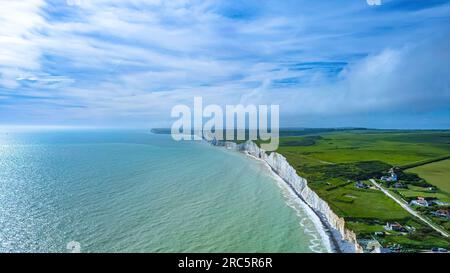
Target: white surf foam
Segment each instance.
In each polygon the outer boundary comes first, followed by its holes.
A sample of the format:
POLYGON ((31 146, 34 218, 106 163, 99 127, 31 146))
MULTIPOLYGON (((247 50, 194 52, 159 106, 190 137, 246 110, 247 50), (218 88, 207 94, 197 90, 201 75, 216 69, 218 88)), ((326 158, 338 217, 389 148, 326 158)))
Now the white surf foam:
POLYGON ((245 154, 251 158, 262 162, 269 170, 272 176, 276 180, 277 184, 282 190, 283 195, 285 196, 287 205, 294 209, 296 213, 301 219, 300 224, 304 229, 305 233, 312 237, 309 247, 313 252, 323 252, 320 250, 321 242, 322 242, 328 252, 333 252, 331 245, 331 241, 326 229, 319 218, 316 214, 304 201, 300 199, 279 175, 275 173, 268 163, 263 160, 245 152, 245 154), (305 226, 305 221, 310 220, 319 234, 320 238, 318 238, 315 232, 310 230, 305 226), (307 213, 308 218, 303 217, 304 213, 307 213))

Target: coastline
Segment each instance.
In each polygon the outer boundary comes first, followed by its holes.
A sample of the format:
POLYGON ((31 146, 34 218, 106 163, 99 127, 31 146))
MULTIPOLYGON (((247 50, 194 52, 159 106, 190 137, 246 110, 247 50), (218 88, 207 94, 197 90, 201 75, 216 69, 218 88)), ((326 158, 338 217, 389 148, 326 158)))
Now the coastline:
POLYGON ((294 197, 286 197, 288 198, 292 198, 291 200, 302 207, 309 217, 319 233, 322 241, 325 245, 329 253, 340 253, 341 251, 334 237, 334 236, 326 226, 323 221, 314 211, 295 191, 285 180, 278 175, 268 163, 263 160, 252 155, 245 151, 244 154, 254 160, 257 160, 261 162, 267 167, 274 179, 278 182, 280 187, 282 187, 294 197))
POLYGON ((284 185, 296 198, 294 201, 302 206, 309 215, 320 234, 329 251, 341 253, 362 253, 363 249, 358 243, 354 232, 345 228, 345 220, 337 216, 331 209, 328 204, 317 195, 307 184, 307 180, 299 176, 294 169, 281 154, 274 152, 267 155, 265 151, 257 146, 254 142, 250 141, 240 144, 224 141, 218 141, 214 139, 213 141, 204 140, 214 146, 219 146, 231 150, 242 152, 254 159, 264 162, 276 179, 284 185))

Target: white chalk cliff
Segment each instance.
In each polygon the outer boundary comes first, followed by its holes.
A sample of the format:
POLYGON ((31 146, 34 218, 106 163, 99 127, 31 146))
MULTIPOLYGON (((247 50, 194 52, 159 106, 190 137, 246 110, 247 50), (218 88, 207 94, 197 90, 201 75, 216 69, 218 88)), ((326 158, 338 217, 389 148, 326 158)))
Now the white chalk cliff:
POLYGON ((212 140, 210 143, 217 146, 224 146, 229 149, 245 152, 266 162, 279 177, 282 178, 295 193, 302 200, 315 212, 322 222, 322 223, 330 232, 330 238, 336 251, 343 252, 353 252, 360 253, 364 251, 357 241, 356 234, 352 231, 345 228, 345 220, 334 213, 327 203, 318 196, 308 185, 307 180, 299 176, 294 168, 287 162, 286 158, 280 154, 273 152, 267 155, 265 151, 257 146, 254 142, 250 141, 241 144, 212 140))

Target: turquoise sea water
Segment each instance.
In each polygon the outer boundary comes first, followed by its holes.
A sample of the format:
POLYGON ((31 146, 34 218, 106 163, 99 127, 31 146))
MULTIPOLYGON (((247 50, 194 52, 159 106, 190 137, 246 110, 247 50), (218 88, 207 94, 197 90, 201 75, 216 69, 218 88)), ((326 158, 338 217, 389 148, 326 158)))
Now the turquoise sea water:
POLYGON ((41 131, 9 131, 3 128, 0 132, 0 252, 67 252, 67 244, 71 241, 80 242, 81 252, 299 252, 326 251, 326 248, 312 222, 301 208, 290 201, 285 190, 281 189, 265 165, 242 154, 198 142, 175 142, 167 135, 157 135, 142 131, 98 131, 93 130, 41 131))

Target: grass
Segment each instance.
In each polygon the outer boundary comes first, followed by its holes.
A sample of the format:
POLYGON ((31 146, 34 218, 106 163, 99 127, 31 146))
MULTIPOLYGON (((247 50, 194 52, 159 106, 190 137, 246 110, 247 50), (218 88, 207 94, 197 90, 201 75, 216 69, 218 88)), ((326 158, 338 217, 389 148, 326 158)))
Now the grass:
POLYGON ((352 230, 358 234, 363 235, 367 237, 369 237, 375 233, 376 232, 384 232, 385 230, 383 225, 381 224, 370 224, 363 222, 351 221, 347 221, 347 228, 348 228, 352 230))
MULTIPOLYGON (((388 235, 381 240, 385 245, 398 244, 414 249, 428 249, 435 246, 449 248, 449 240, 445 239, 412 216, 391 199, 378 190, 372 189, 357 189, 354 184, 357 180, 364 180, 379 176, 393 166, 402 166, 432 161, 450 155, 450 131, 392 131, 370 130, 325 130, 321 131, 302 132, 300 136, 293 133, 281 134, 280 145, 277 151, 286 157, 288 161, 297 171, 300 175, 308 179, 310 187, 317 192, 320 197, 327 201, 332 209, 340 216, 346 219, 347 227, 356 232, 359 238, 369 238, 377 231, 383 231, 386 222, 396 222, 415 227, 417 231, 409 235, 402 235, 394 233, 388 235)), ((408 170, 416 172, 429 183, 435 185, 439 188, 447 186, 445 178, 450 176, 450 160, 446 160, 408 170)), ((427 192, 426 188, 410 185, 408 190, 398 190, 403 195, 410 197, 422 196, 427 197, 436 197, 444 201, 448 200, 448 187, 445 191, 438 189, 435 193, 427 192)), ((449 224, 440 223, 444 226, 449 224)))
POLYGON ((405 247, 413 249, 417 249, 428 250, 434 247, 448 248, 450 243, 432 234, 426 234, 419 237, 412 236, 406 235, 398 235, 388 236, 380 240, 382 244, 383 243, 387 245, 392 244, 399 244, 405 247))
POLYGON ((402 169, 405 170, 410 169, 424 165, 430 164, 436 162, 443 161, 449 159, 450 159, 450 155, 447 155, 436 158, 430 159, 429 159, 422 161, 411 163, 402 166, 398 166, 402 169))
POLYGON ((305 141, 305 136, 297 137, 284 137, 280 139, 280 147, 277 151, 281 153, 290 152, 305 154, 316 160, 332 163, 347 163, 361 161, 382 161, 389 164, 398 166, 420 161, 432 159, 450 154, 450 132, 399 133, 395 132, 373 131, 345 131, 343 132, 322 134, 320 139, 315 139, 315 145, 290 147, 286 144, 296 141, 305 141), (422 142, 418 141, 422 138, 422 142))
POLYGON ((440 200, 445 202, 450 203, 450 194, 440 191, 433 192, 428 190, 429 189, 425 188, 414 186, 408 186, 408 189, 395 189, 403 199, 407 200, 407 201, 411 199, 416 199, 416 197, 429 197, 436 198, 440 200))
POLYGON ((412 233, 407 235, 396 232, 390 232, 391 234, 382 238, 378 238, 382 244, 386 245, 399 244, 405 248, 420 250, 429 250, 434 247, 449 248, 449 241, 445 239, 439 235, 433 230, 427 226, 424 226, 422 222, 415 218, 412 218, 405 224, 416 229, 416 231, 412 233))
POLYGON ((353 183, 345 186, 336 188, 330 191, 326 191, 323 187, 318 187, 316 183, 311 183, 311 187, 319 193, 322 197, 326 199, 334 211, 340 216, 350 220, 368 221, 379 220, 381 224, 390 221, 403 221, 409 218, 411 216, 393 201, 378 190, 368 189, 359 189, 355 187, 353 183))
POLYGON ((408 172, 415 173, 426 180, 429 183, 437 187, 446 193, 450 193, 450 160, 441 161, 432 163, 414 168, 408 170, 408 172))

